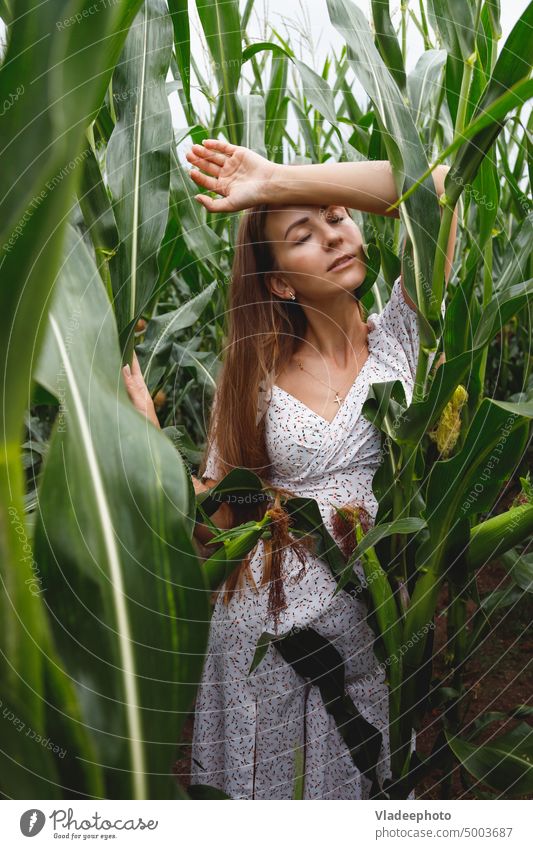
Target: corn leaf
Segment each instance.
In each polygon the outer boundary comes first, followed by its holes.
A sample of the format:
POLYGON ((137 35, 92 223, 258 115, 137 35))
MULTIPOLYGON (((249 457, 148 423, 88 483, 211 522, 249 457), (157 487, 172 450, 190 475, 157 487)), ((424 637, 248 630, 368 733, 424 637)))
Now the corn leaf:
POLYGON ((170 149, 173 138, 170 112, 165 85, 172 49, 172 25, 164 0, 146 0, 129 31, 122 54, 113 74, 113 95, 117 120, 108 145, 107 160, 107 173, 120 240, 119 250, 110 263, 114 297, 114 306, 125 362, 130 361, 133 343, 132 330, 155 289, 158 279, 157 253, 165 232, 169 206, 170 149))
POLYGON ((190 538, 187 476, 179 455, 169 441, 132 406, 120 377, 120 355, 115 324, 95 266, 80 237, 70 228, 65 261, 49 316, 48 330, 37 372, 39 381, 63 401, 63 409, 55 424, 39 491, 39 514, 35 531, 35 551, 42 568, 47 591, 44 597, 63 664, 75 683, 85 724, 90 728, 99 761, 105 771, 107 797, 130 798, 173 798, 172 763, 183 722, 194 696, 192 681, 198 680, 207 636, 208 613, 206 588, 190 538))

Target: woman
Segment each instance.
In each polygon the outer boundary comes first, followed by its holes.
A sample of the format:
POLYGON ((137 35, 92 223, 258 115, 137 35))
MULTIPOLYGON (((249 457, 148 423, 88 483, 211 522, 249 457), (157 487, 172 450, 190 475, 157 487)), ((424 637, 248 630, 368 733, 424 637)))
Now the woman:
MULTIPOLYGON (((418 350, 418 330, 415 309, 398 277, 384 311, 366 317, 356 295, 366 275, 362 233, 348 214, 348 207, 381 215, 398 198, 389 162, 332 163, 296 166, 275 165, 247 148, 208 138, 187 153, 193 181, 221 197, 195 196, 210 212, 246 211, 240 222, 231 282, 226 344, 210 422, 208 446, 200 480, 193 479, 196 492, 207 489, 233 467, 249 467, 276 488, 316 499, 325 525, 341 544, 336 507, 359 504, 374 519, 377 507, 370 483, 379 462, 380 434, 360 413, 371 383, 401 379, 409 402, 412 396, 418 350)), ((293 542, 285 526, 284 547, 276 552, 264 539, 229 578, 215 603, 202 679, 197 696, 192 754, 192 782, 214 786, 239 799, 291 799, 296 777, 304 771, 304 799, 368 799, 371 781, 357 769, 337 726, 326 709, 317 686, 300 676, 272 644, 252 675, 249 671, 259 635, 310 627, 332 643, 344 660, 347 692, 362 716, 383 734, 377 773, 380 782, 390 774, 387 689, 384 671, 376 659, 362 601, 342 591, 333 597, 336 584, 326 563, 293 542)), ((157 424, 157 419, 136 360, 133 375, 124 375, 133 402, 157 424)), ((212 517, 218 527, 228 527, 246 518, 225 503, 212 517)), ((447 255, 446 280, 451 269, 456 223, 454 219, 447 255)), ((447 168, 443 166, 434 171, 435 189, 440 196, 447 168)), ((209 543, 210 529, 198 524, 195 536, 203 543, 209 543)))

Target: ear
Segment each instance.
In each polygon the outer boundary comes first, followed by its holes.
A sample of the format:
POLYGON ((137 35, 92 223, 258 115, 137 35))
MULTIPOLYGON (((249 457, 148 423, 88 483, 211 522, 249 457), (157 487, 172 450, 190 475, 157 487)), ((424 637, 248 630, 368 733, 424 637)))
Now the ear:
POLYGON ((286 298, 287 296, 287 286, 282 277, 277 274, 271 273, 266 276, 265 281, 268 288, 275 297, 286 298))

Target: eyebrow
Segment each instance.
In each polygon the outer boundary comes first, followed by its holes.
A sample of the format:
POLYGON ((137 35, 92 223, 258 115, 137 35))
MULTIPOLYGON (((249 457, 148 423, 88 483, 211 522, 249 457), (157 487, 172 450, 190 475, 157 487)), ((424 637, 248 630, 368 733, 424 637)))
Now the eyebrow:
MULTIPOLYGON (((308 221, 310 216, 304 216, 290 224, 285 233, 284 238, 285 240, 291 230, 299 225, 308 221)), ((329 208, 325 205, 320 206, 320 211, 329 208)))

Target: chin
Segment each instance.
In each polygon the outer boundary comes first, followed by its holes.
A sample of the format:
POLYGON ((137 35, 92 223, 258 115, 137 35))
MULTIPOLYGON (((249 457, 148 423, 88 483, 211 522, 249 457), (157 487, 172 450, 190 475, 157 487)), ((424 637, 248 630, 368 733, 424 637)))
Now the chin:
POLYGON ((355 270, 353 274, 349 276, 347 280, 342 282, 341 287, 343 289, 350 292, 355 292, 363 283, 366 277, 367 272, 366 267, 364 268, 355 270))

